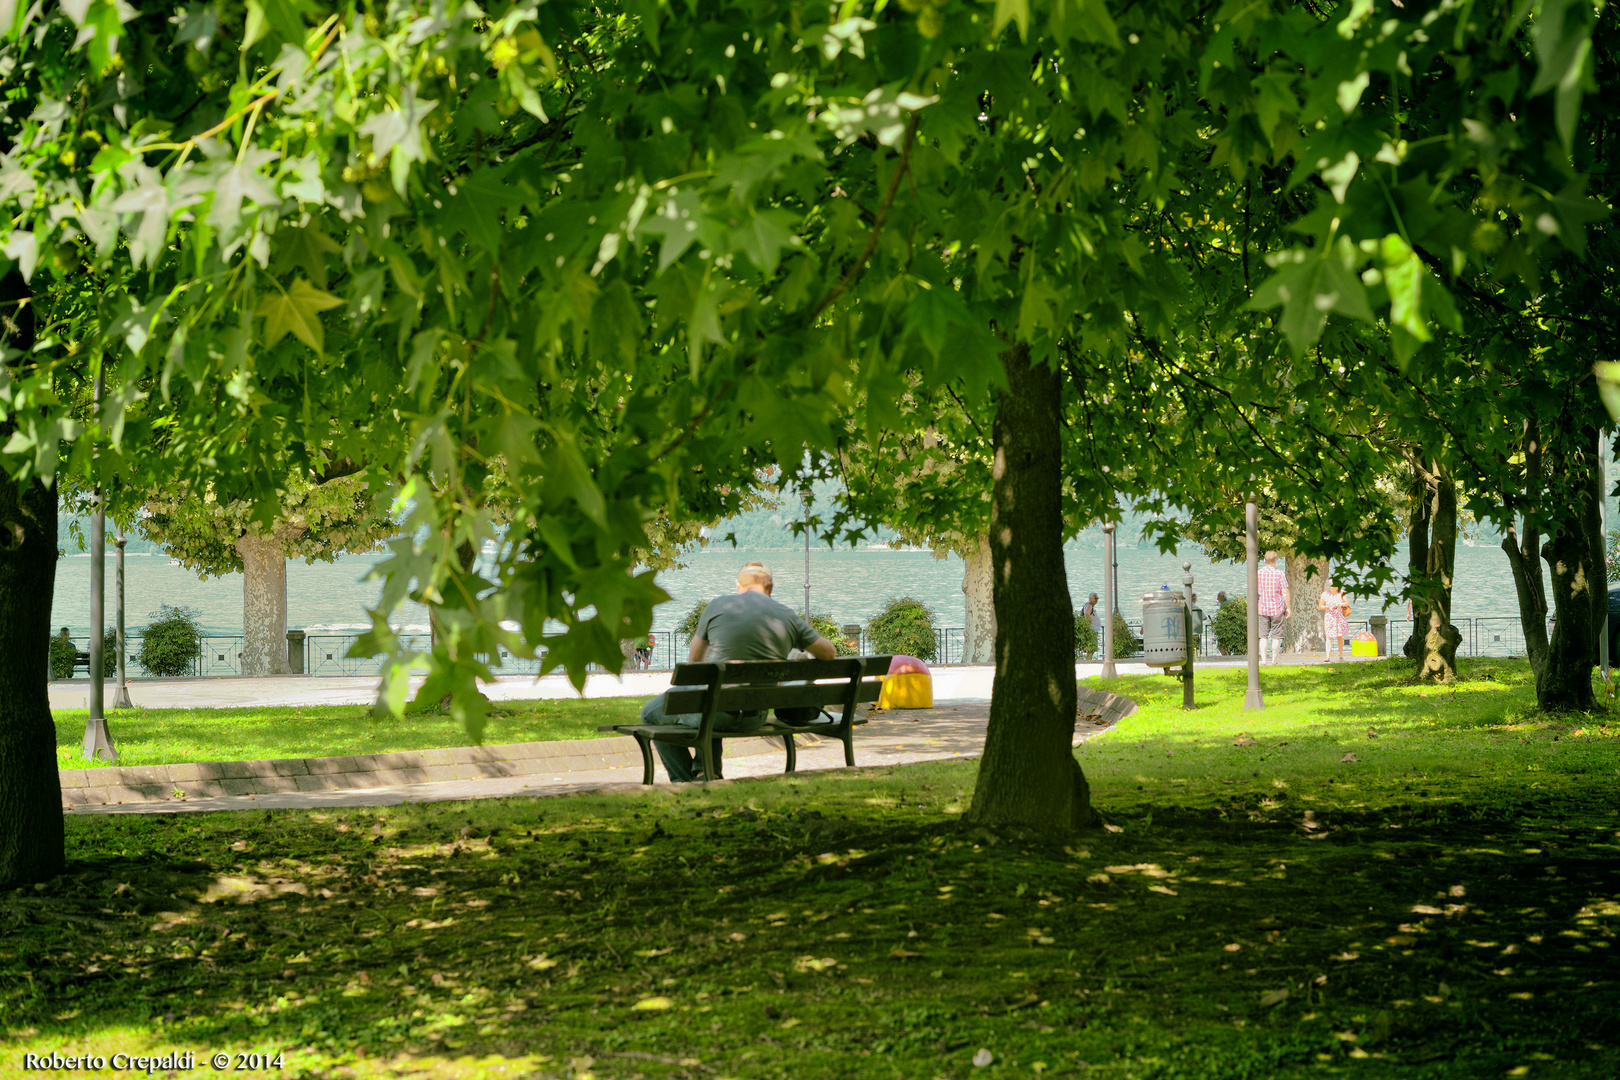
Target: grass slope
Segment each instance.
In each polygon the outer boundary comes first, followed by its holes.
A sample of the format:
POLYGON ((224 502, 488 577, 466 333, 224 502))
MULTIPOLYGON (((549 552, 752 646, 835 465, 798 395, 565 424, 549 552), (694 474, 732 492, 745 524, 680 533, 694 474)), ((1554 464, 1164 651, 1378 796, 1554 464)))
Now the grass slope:
POLYGON ((43 888, 0 897, 0 1027, 9 1064, 25 1051, 260 1050, 284 1055, 278 1076, 526 1076, 554 1078, 1089 1077, 1129 1078, 1613 1076, 1620 1072, 1614 940, 1620 917, 1620 819, 1614 804, 1620 745, 1599 722, 1583 736, 1528 715, 1521 666, 1438 693, 1399 686, 1378 666, 1267 674, 1268 711, 1243 715, 1241 672, 1200 685, 1211 706, 1187 717, 1171 679, 1119 679, 1144 709, 1079 752, 1112 827, 1053 844, 961 827, 976 767, 958 762, 734 783, 698 790, 320 812, 70 819, 71 872, 43 888))
MULTIPOLYGON (((447 716, 434 713, 407 716, 404 720, 374 716, 368 708, 353 706, 332 706, 120 710, 109 714, 108 723, 120 755, 119 765, 152 765, 191 762, 317 757, 465 746, 470 742, 465 731, 447 716)), ((636 722, 643 698, 608 698, 500 702, 490 717, 483 741, 489 744, 598 738, 597 725, 636 722)), ((56 710, 58 768, 103 767, 106 760, 86 761, 81 752, 87 710, 56 710)))

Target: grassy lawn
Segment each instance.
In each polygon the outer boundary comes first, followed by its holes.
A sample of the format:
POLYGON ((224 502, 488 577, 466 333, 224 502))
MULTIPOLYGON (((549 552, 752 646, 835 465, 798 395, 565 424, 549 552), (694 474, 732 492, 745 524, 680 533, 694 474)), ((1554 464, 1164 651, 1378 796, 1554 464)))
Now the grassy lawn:
MULTIPOLYGON (((412 715, 401 721, 375 717, 366 707, 349 705, 182 709, 140 708, 110 712, 107 720, 123 765, 149 765, 191 762, 317 757, 464 746, 470 742, 466 732, 446 715, 412 715)), ((489 720, 483 742, 490 744, 598 738, 597 725, 637 721, 642 697, 500 702, 489 720)), ((81 753, 87 711, 55 710, 59 768, 106 766, 107 761, 86 762, 81 753)))
POLYGON ((297 813, 76 817, 68 822, 72 870, 46 887, 0 896, 0 1075, 27 1050, 100 1053, 180 1050, 281 1053, 283 1077, 908 1078, 1612 1077, 1620 1073, 1615 933, 1620 927, 1620 742, 1607 718, 1551 724, 1531 714, 1522 663, 1474 667, 1453 694, 1399 686, 1383 665, 1265 674, 1269 710, 1242 714, 1242 672, 1200 680, 1206 708, 1184 715, 1174 680, 1127 677, 1112 685, 1146 703, 1141 712, 1079 751, 1109 826, 1059 844, 962 828, 976 765, 959 762, 736 782, 702 790, 297 813))

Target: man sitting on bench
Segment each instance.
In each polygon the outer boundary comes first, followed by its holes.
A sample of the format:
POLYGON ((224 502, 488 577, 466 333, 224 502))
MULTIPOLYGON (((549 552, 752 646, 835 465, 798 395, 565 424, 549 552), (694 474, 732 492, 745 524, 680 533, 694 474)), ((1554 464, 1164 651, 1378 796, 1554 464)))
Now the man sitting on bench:
MULTIPOLYGON (((794 649, 806 650, 814 659, 831 660, 836 658, 836 648, 789 608, 771 598, 773 578, 763 564, 750 562, 738 575, 735 595, 721 596, 708 603, 689 647, 690 662, 785 660, 794 649)), ((695 748, 657 740, 656 748, 672 783, 697 781, 700 757, 695 748)), ((641 723, 700 727, 702 716, 696 713, 667 715, 663 709, 665 698, 662 694, 645 704, 641 711, 641 723)), ((715 718, 714 730, 745 733, 763 727, 768 717, 763 713, 722 713, 715 718)), ((719 749, 716 745, 714 757, 718 764, 719 749)))

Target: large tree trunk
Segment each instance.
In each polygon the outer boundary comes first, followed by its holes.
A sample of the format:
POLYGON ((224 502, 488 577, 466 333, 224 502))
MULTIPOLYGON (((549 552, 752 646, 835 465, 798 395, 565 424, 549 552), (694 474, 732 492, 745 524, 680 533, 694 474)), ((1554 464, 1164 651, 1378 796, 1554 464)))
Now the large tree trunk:
POLYGON ((990 536, 996 621, 996 668, 985 749, 968 821, 983 825, 1020 827, 1045 832, 1065 832, 1092 821, 1088 785, 1072 751, 1077 696, 1073 652, 1073 617, 1062 550, 1060 378, 1055 369, 1031 365, 1027 346, 1020 345, 1001 354, 1009 385, 998 395, 992 436, 995 448, 990 536))
POLYGON ((1548 604, 1545 591, 1545 583, 1539 558, 1541 541, 1539 529, 1533 524, 1526 524, 1521 542, 1516 526, 1510 523, 1501 545, 1509 559, 1518 599, 1521 624, 1527 655, 1535 681, 1539 684, 1544 673, 1548 646, 1548 604))
POLYGON ((1286 653, 1313 653, 1327 649, 1322 612, 1316 607, 1330 572, 1330 561, 1324 557, 1290 555, 1284 558, 1284 569, 1287 580, 1292 614, 1284 625, 1282 649, 1286 653))
MULTIPOLYGON (((1432 505, 1428 497, 1428 489, 1421 470, 1414 465, 1409 493, 1412 507, 1408 538, 1408 589, 1426 575, 1428 562, 1430 517, 1432 505)), ((1408 639, 1403 648, 1404 655, 1415 663, 1422 657, 1428 620, 1423 595, 1414 591, 1410 593, 1412 620, 1408 639)))
MULTIPOLYGON (((1585 470, 1585 480, 1568 485, 1570 500, 1555 535, 1542 546, 1551 573, 1555 621, 1541 677, 1537 681, 1538 704, 1546 711, 1588 711, 1598 707, 1590 675, 1598 657, 1600 620, 1606 618, 1606 566, 1601 533, 1602 484, 1588 454, 1568 454, 1571 467, 1585 470)), ((1581 427, 1577 436, 1587 448, 1596 443, 1596 429, 1581 427)))
MULTIPOLYGON (((0 792, 0 888, 44 881, 62 872, 65 861, 61 791, 57 771, 55 731, 48 696, 48 643, 57 554, 57 492, 32 479, 20 485, 0 476, 0 658, 0 792)), ((34 326, 27 285, 14 272, 0 282, 0 330, 6 343, 26 356, 33 346, 34 326)), ((0 441, 10 435, 11 424, 0 424, 0 441)))
POLYGON ((1450 621, 1454 575, 1457 526, 1456 481, 1437 461, 1427 477, 1429 512, 1429 540, 1426 564, 1425 612, 1426 616, 1417 680, 1432 682, 1450 682, 1456 679, 1456 655, 1462 635, 1450 621))
POLYGON ((992 555, 988 535, 981 535, 976 538, 977 546, 965 559, 962 588, 965 595, 965 608, 966 612, 962 664, 994 664, 997 624, 993 593, 992 555))
POLYGON ((288 674, 286 651, 287 614, 287 557, 272 539, 250 534, 239 538, 235 546, 244 566, 243 592, 244 600, 244 642, 242 656, 242 674, 252 676, 288 674))

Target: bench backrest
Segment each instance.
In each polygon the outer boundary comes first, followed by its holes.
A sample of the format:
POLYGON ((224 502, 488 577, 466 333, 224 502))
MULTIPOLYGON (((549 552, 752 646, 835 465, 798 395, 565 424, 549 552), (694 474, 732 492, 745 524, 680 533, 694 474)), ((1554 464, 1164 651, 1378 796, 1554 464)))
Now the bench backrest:
POLYGON ((778 708, 822 707, 833 704, 851 705, 879 700, 881 677, 887 674, 892 657, 887 655, 824 660, 715 662, 679 663, 673 673, 664 708, 666 714, 756 711, 778 708))

